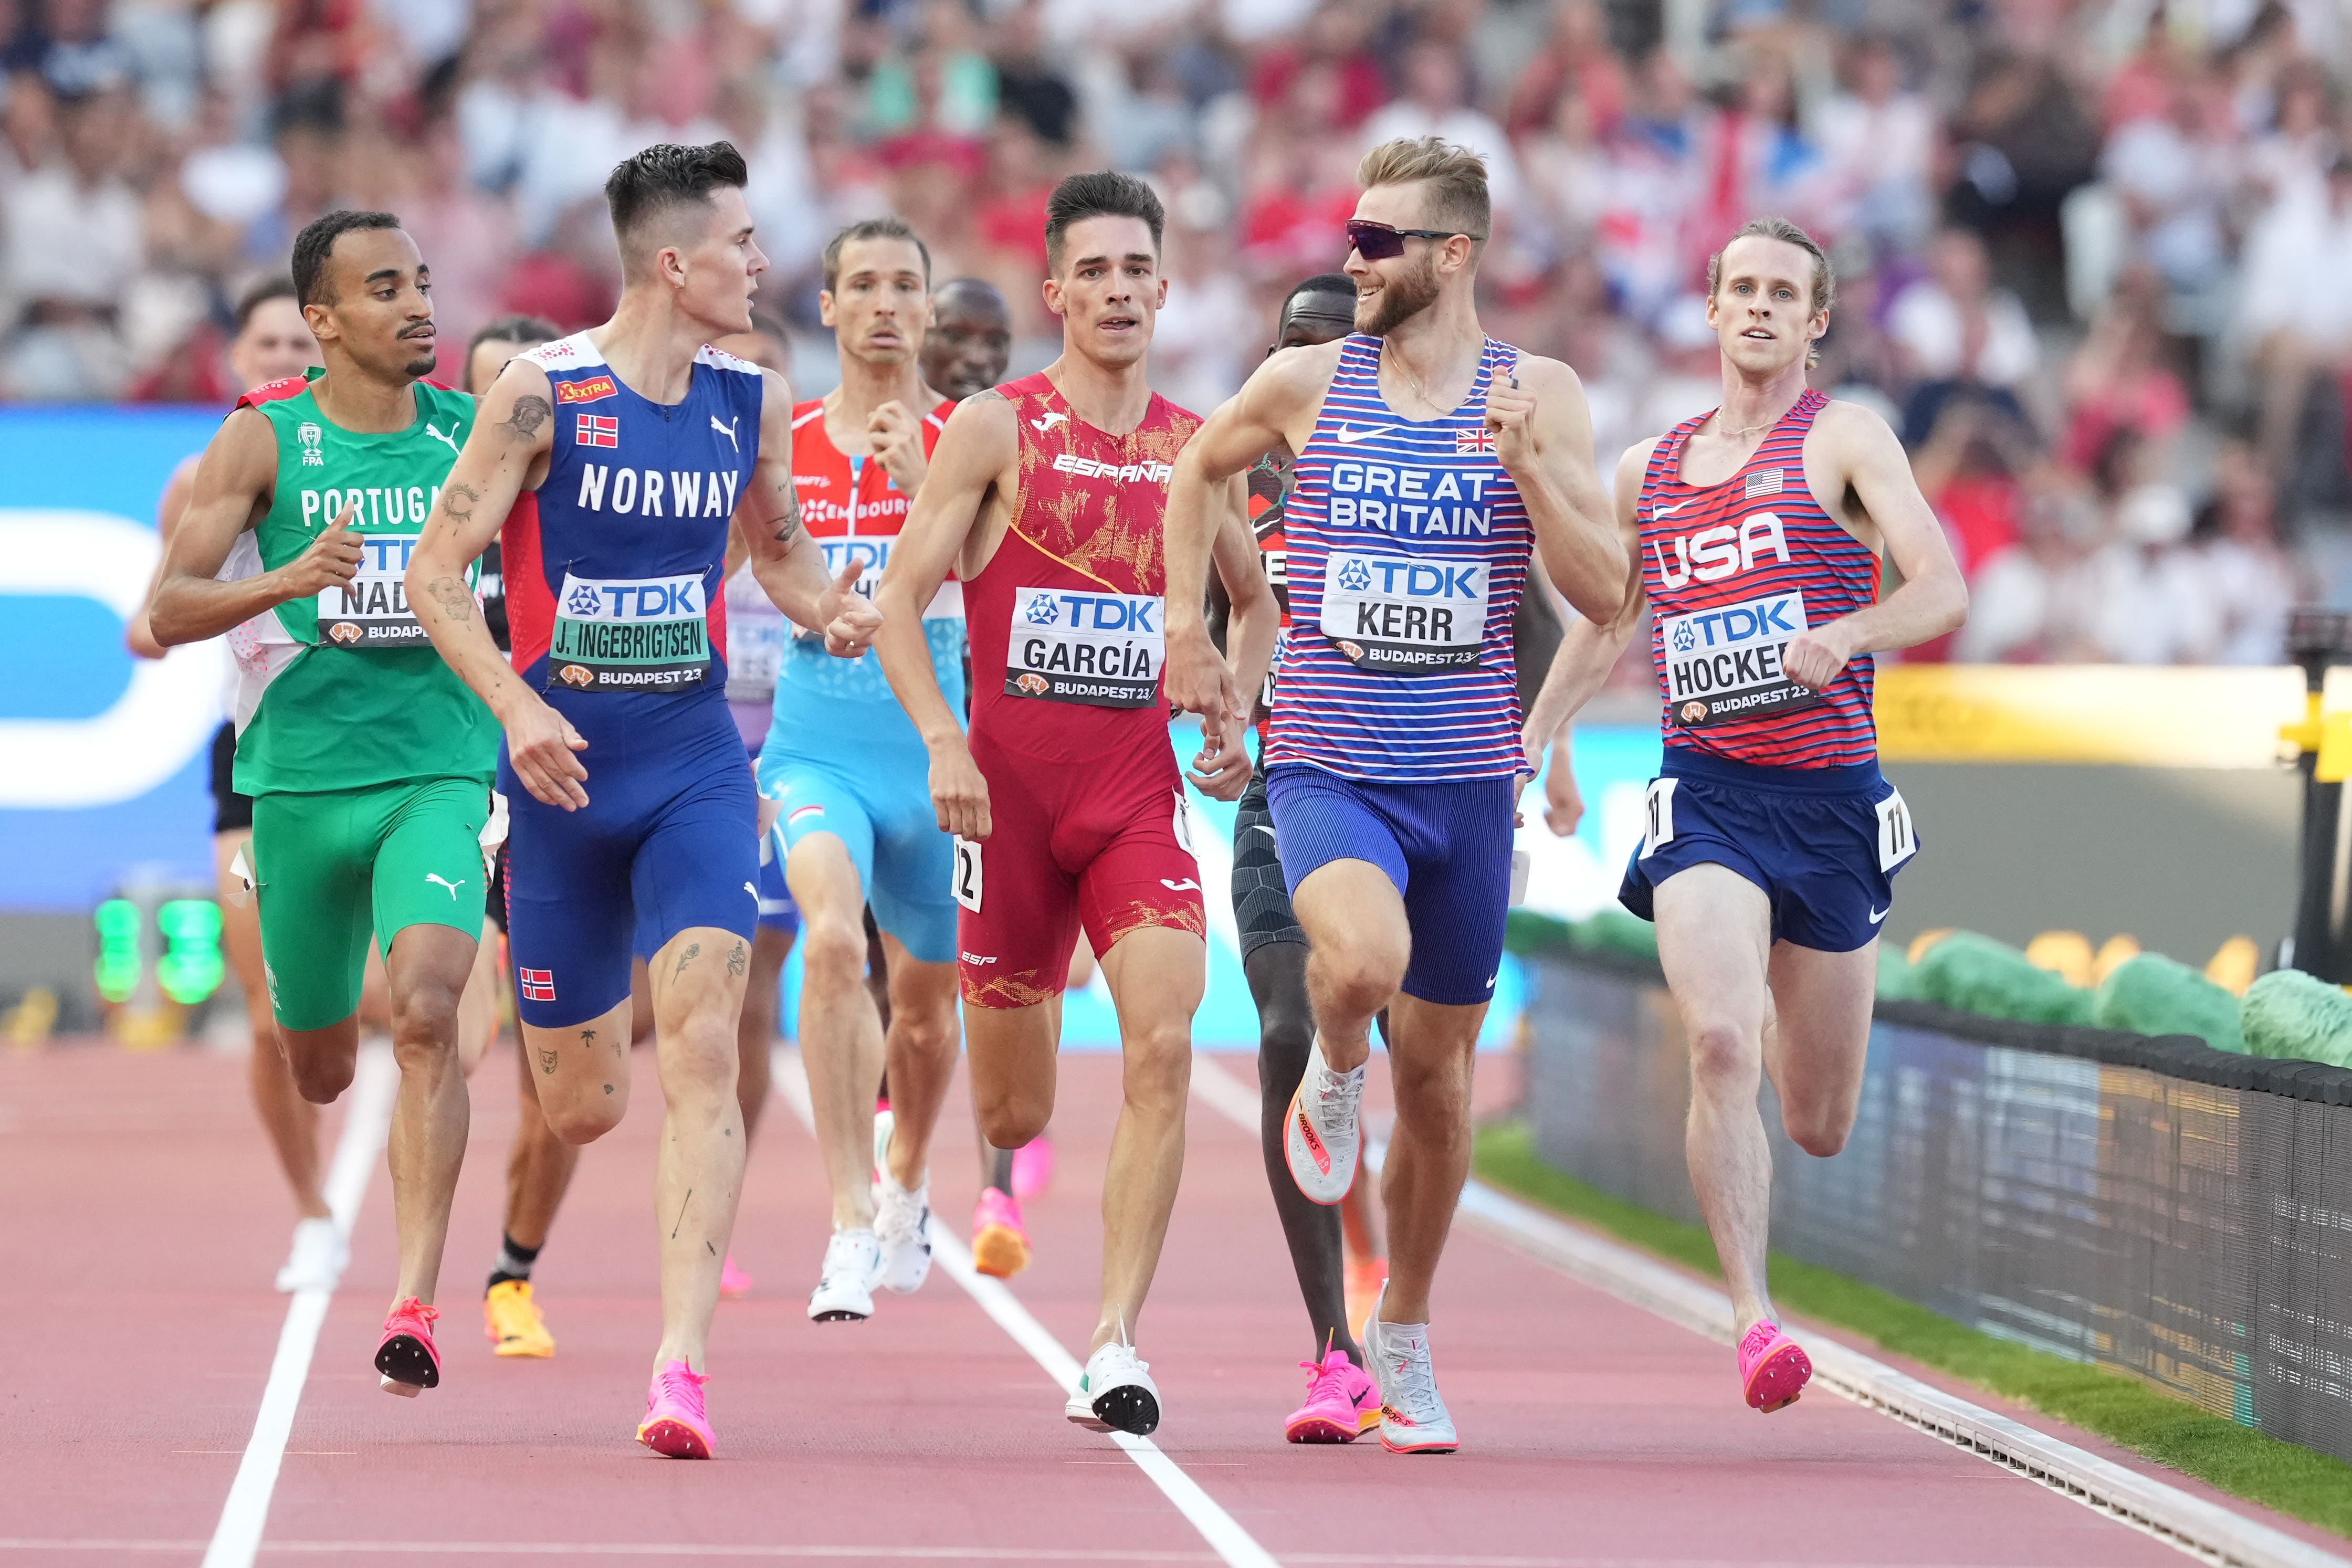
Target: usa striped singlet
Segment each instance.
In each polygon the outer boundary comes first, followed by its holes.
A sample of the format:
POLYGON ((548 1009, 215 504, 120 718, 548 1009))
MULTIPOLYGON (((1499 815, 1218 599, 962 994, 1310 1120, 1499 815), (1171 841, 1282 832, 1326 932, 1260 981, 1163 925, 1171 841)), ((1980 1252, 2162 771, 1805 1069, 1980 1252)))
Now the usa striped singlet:
POLYGON ((1659 442, 1648 463, 1637 507, 1644 584, 1653 610, 1652 651, 1664 701, 1662 738, 1668 751, 1696 752, 1756 766, 1811 768, 1874 764, 1876 757, 1872 703, 1874 664, 1867 654, 1853 659, 1822 692, 1810 692, 1780 673, 1780 652, 1791 636, 1874 603, 1879 581, 1879 558, 1833 520, 1811 493, 1804 474, 1804 441, 1827 397, 1808 389, 1736 475, 1718 485, 1695 487, 1679 478, 1685 445, 1712 413, 1682 423, 1659 442))
POLYGON ((1438 420, 1405 421, 1386 404, 1378 383, 1381 339, 1355 333, 1347 338, 1313 433, 1298 456, 1284 513, 1290 619, 1276 680, 1266 764, 1304 763, 1343 778, 1376 783, 1436 783, 1512 776, 1523 767, 1511 629, 1526 581, 1534 538, 1520 495, 1497 459, 1485 422, 1487 387, 1516 369, 1518 350, 1487 338, 1471 391, 1458 408, 1438 420))

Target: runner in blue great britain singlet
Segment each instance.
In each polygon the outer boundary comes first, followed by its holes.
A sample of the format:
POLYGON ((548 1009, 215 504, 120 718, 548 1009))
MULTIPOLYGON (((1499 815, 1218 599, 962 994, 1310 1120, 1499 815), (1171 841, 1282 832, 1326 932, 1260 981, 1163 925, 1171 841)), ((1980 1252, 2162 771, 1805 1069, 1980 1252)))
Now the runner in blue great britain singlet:
POLYGON ((1266 758, 1268 795, 1290 892, 1323 865, 1342 858, 1371 861, 1392 879, 1404 901, 1412 947, 1402 989, 1433 1004, 1465 1007, 1490 1000, 1498 967, 1509 884, 1517 775, 1525 771, 1511 628, 1526 582, 1535 538, 1517 487, 1497 459, 1485 417, 1487 386, 1516 371, 1518 350, 1487 338, 1472 390, 1453 413, 1430 422, 1402 420, 1384 401, 1378 383, 1381 339, 1357 332, 1347 338, 1313 433, 1297 460, 1286 515, 1291 629, 1280 654, 1266 758))
POLYGON ((509 909, 520 1014, 533 1027, 559 1028, 601 1016, 629 995, 633 923, 656 948, 684 929, 708 925, 751 937, 759 909, 756 798, 748 757, 727 705, 722 569, 731 515, 756 463, 763 388, 759 368, 707 346, 697 355, 686 400, 667 407, 644 399, 619 381, 584 334, 527 351, 552 383, 555 433, 535 517, 518 507, 500 536, 514 667, 586 739, 587 807, 572 812, 541 803, 520 784, 502 747, 498 786, 509 803, 509 909))
POLYGON ((1812 494, 1803 469, 1806 437, 1828 398, 1807 390, 1737 473, 1718 486, 1695 487, 1680 479, 1685 445, 1713 412, 1681 423, 1658 442, 1646 466, 1637 508, 1644 587, 1653 611, 1652 650, 1664 699, 1662 775, 1649 786, 1644 835, 1627 869, 1620 901, 1648 920, 1657 883, 1695 863, 1720 863, 1755 883, 1770 899, 1773 937, 1822 951, 1849 952, 1871 941, 1892 905, 1891 877, 1916 852, 1918 841, 1901 796, 1879 774, 1872 706, 1874 660, 1855 657, 1819 693, 1795 684, 1780 672, 1780 653, 1790 638, 1877 601, 1879 557, 1831 517, 1812 494))

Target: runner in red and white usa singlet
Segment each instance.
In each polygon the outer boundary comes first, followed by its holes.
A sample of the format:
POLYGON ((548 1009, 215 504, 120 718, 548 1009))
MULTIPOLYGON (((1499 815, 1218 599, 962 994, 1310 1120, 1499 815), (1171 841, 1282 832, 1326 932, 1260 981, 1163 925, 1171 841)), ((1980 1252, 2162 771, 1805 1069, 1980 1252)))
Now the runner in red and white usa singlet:
POLYGON ((1202 421, 1155 394, 1136 430, 1116 437, 1084 423, 1042 373, 997 388, 1015 411, 1019 477, 1004 537, 985 567, 963 586, 973 677, 970 749, 989 787, 992 833, 982 845, 958 845, 961 990, 968 1004, 1027 1007, 1061 990, 1080 923, 1098 954, 1138 927, 1171 926, 1206 935, 1197 866, 1182 831, 1181 784, 1159 683, 1164 654, 1164 511, 1174 459, 1202 421))
POLYGON ((1804 441, 1827 397, 1809 389, 1738 473, 1718 486, 1695 487, 1679 478, 1684 445, 1713 413, 1685 421, 1659 442, 1647 465, 1637 508, 1645 588, 1654 612, 1652 650, 1664 700, 1664 745, 1758 766, 1811 768, 1874 763, 1876 756, 1872 705, 1874 662, 1867 656, 1853 659, 1818 694, 1791 683, 1780 671, 1780 651, 1791 637, 1876 602, 1879 558, 1832 519, 1812 495, 1804 474, 1804 441))

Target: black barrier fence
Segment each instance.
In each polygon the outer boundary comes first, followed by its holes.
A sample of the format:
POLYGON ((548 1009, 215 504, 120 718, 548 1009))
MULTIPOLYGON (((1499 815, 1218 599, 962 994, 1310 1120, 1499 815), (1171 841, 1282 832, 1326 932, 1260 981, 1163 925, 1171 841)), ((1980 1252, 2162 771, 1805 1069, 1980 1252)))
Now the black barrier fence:
MULTIPOLYGON (((1780 1253, 1849 1275, 1982 1331, 2074 1359, 2127 1371, 2246 1426, 2352 1460, 2352 1071, 2226 1056, 2189 1039, 2014 1024, 1910 1002, 1879 1007, 1858 1118, 1846 1149, 1828 1160, 1804 1155, 1782 1134, 1769 1085, 1764 1106, 1773 1146, 1772 1244, 1780 1253)), ((1656 972, 1631 963, 1551 956, 1535 965, 1528 1096, 1538 1155, 1551 1165, 1630 1202, 1697 1222, 1683 1151, 1688 1064, 1681 1028, 1656 972)))

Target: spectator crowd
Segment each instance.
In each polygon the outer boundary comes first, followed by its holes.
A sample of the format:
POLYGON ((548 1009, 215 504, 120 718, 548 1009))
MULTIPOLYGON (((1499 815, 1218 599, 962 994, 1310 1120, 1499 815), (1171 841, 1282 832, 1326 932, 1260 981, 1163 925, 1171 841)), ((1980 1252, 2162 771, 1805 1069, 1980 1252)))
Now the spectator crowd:
POLYGON ((1276 302, 1294 280, 1339 263, 1360 153, 1385 138, 1436 132, 1486 154, 1497 209, 1480 281, 1490 331, 1575 365, 1590 392, 1603 475, 1624 446, 1714 405, 1718 372, 1701 295, 1706 255, 1750 214, 1791 216, 1832 247, 1840 302, 1813 384, 1879 408, 1901 434, 1973 585, 1970 624, 1926 657, 2011 661, 2275 662, 2289 602, 2352 594, 2351 294, 2326 281, 2352 246, 2352 167, 2342 136, 2352 16, 2335 0, 0 0, 0 398, 225 402, 226 304, 251 277, 279 270, 299 226, 339 204, 397 212, 429 259, 447 342, 506 310, 584 326, 604 318, 619 284, 600 191, 611 164, 650 141, 732 139, 751 162, 750 202, 772 265, 761 294, 805 395, 831 383, 832 353, 816 314, 819 251, 841 224, 894 210, 924 233, 939 276, 987 277, 1014 303, 1017 373, 1050 358, 1056 331, 1039 301, 1044 195, 1064 172, 1108 164, 1151 177, 1171 212, 1154 382, 1203 411, 1231 393, 1263 351, 1276 302))

